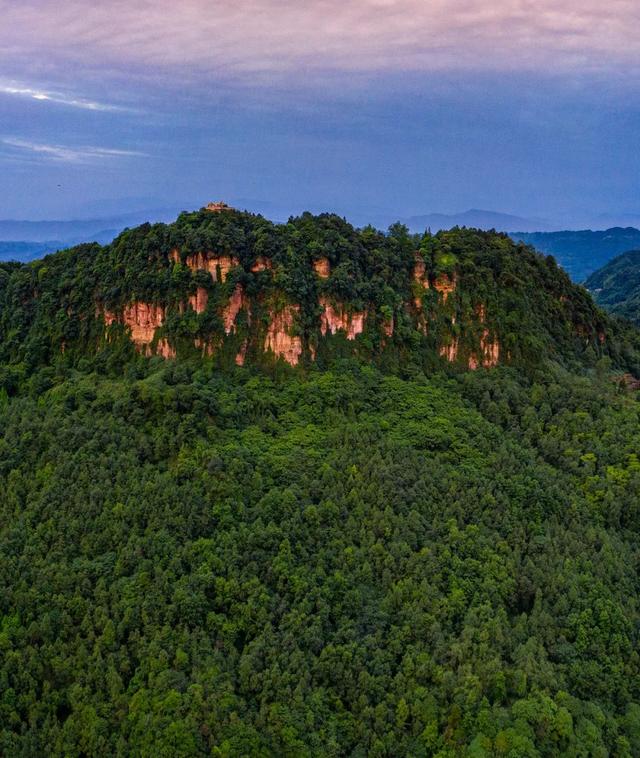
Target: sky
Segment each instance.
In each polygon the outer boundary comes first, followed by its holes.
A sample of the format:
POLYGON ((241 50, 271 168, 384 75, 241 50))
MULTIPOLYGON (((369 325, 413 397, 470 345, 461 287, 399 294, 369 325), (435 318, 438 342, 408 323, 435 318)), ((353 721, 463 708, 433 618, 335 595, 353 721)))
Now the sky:
POLYGON ((337 211, 356 220, 481 208, 542 219, 561 226, 602 226, 640 215, 640 4, 635 0, 484 0, 179 0, 103 0, 100 4, 77 0, 0 0, 0 219, 89 218, 149 209, 197 207, 214 198, 277 215, 309 209, 337 211))

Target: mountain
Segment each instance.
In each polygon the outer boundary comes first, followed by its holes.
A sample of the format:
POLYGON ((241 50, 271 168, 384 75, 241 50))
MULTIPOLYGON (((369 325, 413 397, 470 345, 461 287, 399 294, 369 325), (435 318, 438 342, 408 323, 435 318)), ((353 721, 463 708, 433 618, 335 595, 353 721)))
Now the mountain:
POLYGON ((640 247, 640 230, 632 227, 624 228, 616 227, 601 231, 584 230, 578 231, 541 232, 528 233, 520 232, 511 234, 512 238, 534 247, 540 251, 555 256, 574 281, 581 282, 611 259, 623 252, 640 247))
POLYGON ((413 231, 420 233, 429 228, 433 232, 451 228, 455 226, 507 232, 526 231, 533 232, 552 228, 550 223, 542 219, 529 219, 504 213, 482 210, 472 209, 465 212, 454 214, 444 214, 434 213, 409 217, 402 220, 413 231))
POLYGON ((632 250, 615 258, 590 276, 585 282, 585 286, 591 293, 599 304, 608 311, 640 325, 640 250, 632 250))
POLYGON ((60 241, 36 242, 14 241, 0 241, 0 261, 29 261, 68 246, 64 243, 60 241))
MULTIPOLYGON (((127 225, 127 217, 109 219, 78 220, 62 221, 38 221, 0 220, 0 240, 5 241, 19 240, 27 242, 46 242, 55 239, 65 242, 87 241, 111 228, 120 230, 127 225)), ((139 223, 138 219, 131 223, 139 223)))
POLYGON ((339 217, 304 215, 285 225, 276 225, 258 216, 233 211, 182 214, 174 225, 146 225, 124 232, 110 246, 83 245, 12 271, 4 286, 0 337, 5 334, 4 357, 8 361, 47 362, 63 349, 71 357, 90 351, 113 352, 114 346, 128 343, 127 328, 138 352, 188 357, 200 353, 214 355, 218 361, 259 362, 269 353, 290 363, 326 363, 327 355, 337 350, 378 360, 438 365, 442 358, 469 365, 537 362, 543 354, 579 358, 587 344, 603 355, 615 350, 615 339, 608 341, 608 325, 581 288, 576 288, 555 264, 510 241, 506 236, 474 230, 456 230, 414 238, 398 225, 388 236, 367 228, 359 232, 339 217), (335 347, 327 335, 340 337, 335 347))
POLYGON ((125 228, 139 224, 150 218, 160 221, 168 220, 175 217, 176 212, 172 209, 158 209, 153 211, 139 211, 112 216, 88 219, 32 221, 24 220, 0 220, 0 260, 20 260, 25 261, 54 250, 85 242, 94 241, 103 244, 109 243, 125 228))
POLYGON ((84 244, 29 263, 0 263, 0 755, 337 756, 640 755, 640 545, 640 404, 627 372, 638 374, 638 330, 605 314, 553 261, 502 234, 466 229, 414 236, 398 225, 386 233, 355 229, 335 215, 303 215, 279 226, 245 212, 201 210, 164 223, 129 229, 108 245, 84 244))

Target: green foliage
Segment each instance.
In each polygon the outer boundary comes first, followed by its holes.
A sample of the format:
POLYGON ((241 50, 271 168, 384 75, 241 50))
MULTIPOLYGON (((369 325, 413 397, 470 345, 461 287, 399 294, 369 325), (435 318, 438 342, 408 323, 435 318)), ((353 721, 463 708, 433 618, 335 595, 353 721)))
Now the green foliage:
POLYGON ((0 264, 0 363, 17 366, 28 375, 41 366, 52 365, 117 372, 134 359, 124 328, 116 325, 105 331, 104 312, 118 313, 135 301, 160 305, 165 315, 161 333, 182 358, 194 354, 194 342, 232 346, 216 355, 223 365, 231 361, 246 338, 252 363, 261 363, 268 306, 296 303, 300 308, 295 327, 309 356, 314 353, 324 367, 337 355, 357 355, 391 370, 414 362, 427 372, 440 366, 439 347, 455 342, 461 366, 480 353, 485 327, 500 346, 502 361, 523 366, 537 365, 544 356, 569 365, 593 365, 606 354, 622 369, 635 371, 638 366, 636 339, 624 335, 553 262, 495 232, 461 229, 419 237, 397 223, 385 234, 370 227, 358 230, 337 216, 304 214, 280 226, 248 213, 183 213, 174 224, 145 225, 123 232, 110 246, 82 245, 26 265, 0 264), (367 312, 365 332, 355 343, 321 337, 319 298, 340 303, 341 310, 367 312), (244 288, 254 318, 229 338, 223 328, 222 311, 237 284, 244 288), (215 282, 205 271, 193 271, 184 264, 189 254, 232 255, 238 262, 225 282, 215 282), (184 305, 199 286, 208 290, 208 306, 198 315, 184 305), (433 287, 441 276, 456 280, 456 288, 444 304, 433 287), (424 260, 427 289, 413 279, 416 255, 424 260), (315 275, 312 263, 327 258, 332 273, 324 280, 315 275), (259 257, 272 263, 269 271, 252 271, 259 257), (384 324, 394 323, 393 339, 384 336, 384 324), (421 311, 412 305, 418 298, 421 311))
POLYGON ((640 520, 639 409, 636 400, 602 383, 551 369, 531 381, 510 370, 404 379, 353 365, 296 377, 222 373, 199 363, 174 363, 119 380, 78 373, 5 403, 1 411, 0 498, 0 753, 8 755, 422 755, 517 756, 634 755, 640 743, 639 609, 637 600, 640 520))
POLYGON ((636 324, 640 324, 640 251, 634 250, 623 254, 608 263, 588 278, 585 284, 596 300, 603 308, 636 324))
POLYGON ((184 213, 175 224, 128 229, 111 246, 84 245, 27 265, 0 263, 0 754, 10 756, 566 756, 628 756, 640 754, 639 588, 640 544, 640 408, 636 397, 609 381, 611 368, 636 366, 637 333, 608 319, 553 262, 501 235, 461 229, 416 238, 399 224, 383 234, 371 228, 356 230, 336 216, 306 214, 279 226, 245 213, 184 213), (257 359, 230 369, 239 342, 267 319, 270 304, 300 303, 298 329, 308 344, 318 343, 317 361, 295 368, 257 359), (136 355, 121 324, 106 329, 98 309, 120 309, 135 300, 158 303, 168 311, 162 332, 179 348, 177 361, 136 355), (437 355, 442 335, 455 335, 463 355, 476 347, 485 327, 500 340, 507 365, 488 371, 452 372, 437 355), (371 314, 364 334, 355 342, 318 336, 320 295, 371 314), (221 309, 239 282, 252 302, 252 322, 245 318, 212 360, 196 355, 193 339, 222 336, 221 309), (204 250, 238 258, 224 283, 185 266, 186 256, 204 250), (200 315, 183 305, 198 285, 208 290, 208 307, 200 315), (457 286, 445 303, 436 297, 436 284, 446 279, 457 286), (313 261, 328 258, 332 274, 324 280, 314 273, 313 261), (417 254, 423 261, 428 288, 413 279, 417 254), (395 332, 381 340, 380 325, 394 317, 395 332), (258 256, 271 260, 271 270, 251 271, 258 256), (427 316, 427 334, 419 329, 418 315, 427 316))
POLYGON ((544 253, 553 255, 576 282, 583 282, 596 270, 606 265, 608 261, 626 251, 640 247, 640 230, 632 227, 624 228, 616 227, 605 230, 590 230, 546 232, 516 233, 509 235, 515 240, 532 246, 544 253))

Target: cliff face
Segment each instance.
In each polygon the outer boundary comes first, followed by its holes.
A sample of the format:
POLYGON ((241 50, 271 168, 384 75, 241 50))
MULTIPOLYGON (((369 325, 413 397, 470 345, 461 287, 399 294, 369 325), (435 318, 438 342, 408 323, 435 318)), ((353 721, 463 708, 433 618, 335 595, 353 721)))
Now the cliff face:
POLYGON ((362 311, 349 312, 344 303, 333 304, 325 295, 320 298, 320 304, 322 311, 320 322, 320 330, 323 337, 328 333, 333 335, 340 331, 344 332, 348 340, 354 340, 356 336, 364 331, 366 312, 362 311))
MULTIPOLYGON (((225 299, 219 300, 215 312, 222 324, 223 334, 193 337, 193 346, 204 356, 213 356, 222 349, 226 339, 237 336, 239 315, 244 311, 246 332, 235 356, 236 365, 243 365, 250 345, 259 346, 260 350, 294 366, 299 364, 307 348, 310 360, 315 359, 319 340, 338 335, 353 343, 366 332, 368 319, 372 322, 372 329, 384 337, 383 347, 394 337, 396 317, 392 314, 375 321, 368 309, 355 309, 347 303, 321 293, 317 300, 319 314, 316 333, 303 334, 301 326, 301 304, 267 305, 259 296, 253 309, 261 312, 260 323, 252 322, 252 302, 242 282, 237 282, 225 299)), ((125 327, 137 351, 145 355, 155 354, 167 358, 176 358, 176 347, 164 332, 168 309, 166 305, 136 300, 126 305, 120 312, 98 307, 96 312, 103 318, 106 328, 117 322, 125 327)), ((500 357, 499 343, 486 325, 486 307, 479 303, 474 312, 474 319, 482 328, 476 350, 463 355, 459 336, 452 332, 445 334, 445 342, 438 348, 438 355, 450 362, 460 362, 470 369, 497 365, 500 357)), ((232 256, 197 253, 182 257, 176 249, 169 256, 172 263, 182 263, 194 272, 208 272, 212 286, 226 283, 231 271, 240 267, 240 261, 232 256)), ((435 310, 446 304, 457 288, 457 275, 441 275, 430 281, 424 261, 417 258, 412 277, 424 290, 436 293, 435 310)), ((178 303, 177 311, 183 315, 188 308, 199 315, 208 313, 210 297, 208 288, 200 284, 186 301, 178 303)), ((427 334, 428 324, 422 299, 417 297, 403 304, 404 317, 417 318, 417 327, 427 334)), ((274 271, 273 261, 260 256, 248 266, 250 274, 274 271)), ((311 263, 314 274, 323 279, 330 279, 330 266, 327 258, 311 263)), ((452 313, 449 325, 456 325, 456 315, 452 313)))
MULTIPOLYGON (((239 265, 239 261, 236 257, 228 255, 215 255, 202 252, 199 252, 194 254, 186 255, 184 259, 184 264, 192 271, 204 270, 209 272, 214 281, 225 281, 231 269, 239 265)), ((175 263, 181 263, 182 259, 178 250, 174 249, 170 255, 170 259, 175 263)))
POLYGON ((283 359, 291 365, 297 365, 303 350, 301 336, 294 334, 296 317, 300 310, 300 305, 287 305, 281 312, 269 312, 269 324, 264 343, 265 351, 271 350, 275 356, 283 359))
MULTIPOLYGON (((68 359, 105 349, 120 339, 129 339, 139 354, 168 358, 198 355, 236 364, 280 360, 295 365, 353 355, 365 360, 414 361, 430 370, 447 361, 465 369, 489 368, 501 362, 535 361, 545 354, 578 356, 589 347, 597 355, 609 354, 609 325, 584 291, 574 286, 555 264, 497 234, 465 230, 413 237, 397 229, 385 234, 370 229, 358 231, 334 216, 304 216, 276 226, 259 217, 230 211, 185 214, 173 225, 144 226, 124 233, 108 247, 80 246, 29 265, 0 272, 0 359, 22 361, 48 334, 52 353, 68 359)), ((40 347, 27 362, 50 360, 40 347)))

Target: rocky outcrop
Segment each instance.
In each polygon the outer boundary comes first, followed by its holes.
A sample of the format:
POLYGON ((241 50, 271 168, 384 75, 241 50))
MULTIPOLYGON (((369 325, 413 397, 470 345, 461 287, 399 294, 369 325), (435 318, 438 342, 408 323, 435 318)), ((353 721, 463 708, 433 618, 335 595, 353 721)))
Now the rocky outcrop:
POLYGON ((456 362, 458 357, 459 343, 458 339, 454 338, 449 344, 443 345, 440 347, 439 352, 440 356, 444 358, 451 363, 456 362))
MULTIPOLYGON (((193 271, 204 270, 209 272, 214 281, 225 282, 230 270, 240 264, 239 259, 233 256, 225 255, 216 255, 204 252, 199 252, 187 256, 184 261, 184 264, 193 271)), ((174 249, 170 254, 170 259, 174 262, 182 262, 179 251, 174 249)))
MULTIPOLYGON (((125 306, 121 313, 98 307, 96 315, 101 315, 107 325, 117 322, 129 328, 132 341, 139 352, 147 355, 156 354, 170 359, 176 356, 175 348, 163 333, 158 334, 157 330, 165 324, 167 314, 165 305, 136 301, 125 306)), ((483 303, 474 308, 472 320, 476 323, 475 333, 480 335, 470 345, 466 337, 463 341, 450 332, 449 338, 443 336, 439 350, 440 357, 450 362, 465 363, 469 369, 486 368, 497 365, 501 357, 500 344, 486 324, 486 311, 483 303)), ((303 340, 295 333, 297 319, 301 309, 300 304, 289 304, 281 309, 271 310, 262 349, 297 366, 303 353, 303 340)), ((350 342, 365 331, 367 310, 351 311, 345 303, 323 295, 318 299, 321 310, 318 327, 322 337, 342 333, 350 342)), ((252 320, 251 302, 242 284, 238 283, 220 313, 224 334, 229 337, 237 332, 238 317, 243 310, 251 327, 252 320)), ((424 289, 434 289, 441 295, 443 303, 457 289, 456 276, 443 276, 429 282, 426 263, 417 255, 413 274, 414 280, 424 289)), ((238 261, 230 256, 209 257, 203 254, 188 257, 187 261, 198 270, 204 265, 222 279, 238 261)), ((198 314, 205 313, 209 304, 209 290, 200 284, 188 299, 177 305, 180 315, 189 307, 198 314)), ((204 335, 194 339, 195 347, 205 356, 211 356, 223 346, 225 337, 215 333, 208 337, 204 335)), ((381 347, 394 335, 396 325, 394 316, 387 313, 378 324, 383 336, 381 347)), ((249 344, 255 344, 255 330, 245 337, 235 356, 236 365, 244 365, 249 344)), ((427 334, 427 314, 421 306, 416 311, 407 305, 407 313, 412 314, 417 328, 427 334)), ((328 259, 324 258, 314 261, 314 269, 319 276, 329 275, 328 259)), ((271 269, 271 260, 264 258, 257 258, 251 270, 262 271, 271 269)), ((456 321, 456 316, 450 314, 443 321, 452 327, 456 321)), ((313 360, 317 345, 312 337, 309 349, 313 360)), ((435 322, 439 330, 443 319, 435 322)))
POLYGON ((428 277, 426 275, 426 263, 420 254, 416 254, 415 256, 413 274, 413 279, 427 289, 429 285, 428 277))
POLYGON ((163 338, 158 341, 156 347, 156 354, 161 356, 166 359, 171 359, 176 357, 176 352, 174 347, 170 345, 167 339, 163 338))
POLYGON ((321 278, 325 279, 329 277, 331 272, 329 260, 325 257, 314 260, 313 265, 314 270, 317 275, 321 278))
POLYGON ((468 369, 475 370, 481 367, 486 368, 494 367, 498 364, 500 355, 500 348, 498 342, 491 339, 489 331, 485 329, 480 341, 480 354, 476 355, 475 353, 470 356, 468 363, 468 369))
MULTIPOLYGON (((468 367, 473 370, 481 367, 488 368, 498 365, 500 354, 500 347, 498 341, 492 338, 489 329, 485 327, 480 340, 480 356, 474 354, 470 357, 468 367)), ((486 320, 486 310, 484 304, 479 304, 475 310, 476 316, 481 324, 485 324, 486 320)))
POLYGON ((116 322, 122 323, 130 329, 132 342, 138 347, 149 345, 153 340, 156 328, 163 325, 165 318, 165 308, 160 305, 142 302, 135 302, 125 306, 121 317, 111 311, 103 310, 102 315, 106 324, 110 325, 116 322))
POLYGON ((457 278, 455 274, 452 275, 444 274, 437 277, 434 283, 434 289, 441 294, 444 302, 446 303, 450 295, 456 290, 457 284, 457 278))
MULTIPOLYGON (((497 365, 500 357, 500 349, 499 342, 491 336, 489 329, 485 326, 482 332, 479 343, 479 351, 471 353, 466 364, 470 370, 475 370, 479 368, 489 368, 497 365)), ((441 357, 445 358, 448 362, 456 362, 459 358, 459 340, 456 336, 448 344, 441 346, 439 352, 441 357)), ((475 314, 480 324, 485 324, 486 318, 486 312, 484 304, 480 304, 475 309, 475 314)))
POLYGON ((327 297, 323 296, 319 300, 322 310, 320 329, 322 335, 331 334, 335 334, 339 331, 345 331, 347 339, 354 340, 358 334, 363 333, 366 317, 366 311, 348 312, 343 304, 333 304, 327 297))
POLYGON ((137 301, 126 306, 123 310, 121 315, 109 310, 98 307, 95 314, 101 316, 107 326, 120 322, 130 330, 130 337, 137 351, 145 355, 157 354, 165 358, 175 358, 175 349, 171 346, 166 338, 159 339, 154 347, 153 343, 157 329, 164 324, 166 312, 164 306, 156 304, 137 301))
MULTIPOLYGON (((422 290, 426 290, 430 288, 425 262, 421 255, 417 253, 414 260, 413 279, 417 286, 417 288, 414 287, 414 294, 413 303, 415 308, 418 312, 422 312, 422 290)), ((420 316, 418 328, 426 335, 428 328, 424 316, 420 316)))
POLYGON ((295 318, 300 310, 300 305, 287 305, 283 310, 271 314, 271 319, 265 339, 264 346, 265 351, 272 351, 277 357, 281 357, 291 365, 297 365, 302 354, 302 341, 300 336, 292 334, 295 326, 295 318))
POLYGON ((208 291, 203 287, 199 286, 195 294, 189 296, 189 303, 192 309, 198 314, 203 313, 206 309, 208 301, 208 291))
POLYGON ((255 273, 267 270, 272 270, 273 265, 271 260, 263 256, 259 256, 251 266, 251 272, 255 273))
POLYGON ((249 313, 249 302, 245 295, 243 286, 239 283, 235 288, 226 307, 224 309, 222 315, 225 333, 228 335, 235 331, 236 327, 236 319, 242 309, 246 309, 249 313))
POLYGON ((235 357, 235 363, 239 366, 243 366, 245 362, 248 345, 247 340, 245 340, 242 345, 235 357))

